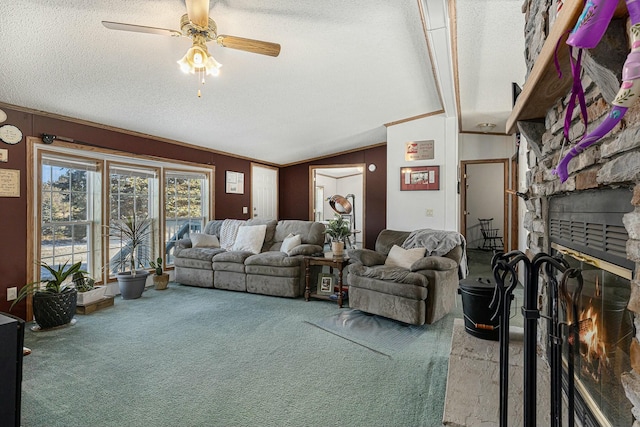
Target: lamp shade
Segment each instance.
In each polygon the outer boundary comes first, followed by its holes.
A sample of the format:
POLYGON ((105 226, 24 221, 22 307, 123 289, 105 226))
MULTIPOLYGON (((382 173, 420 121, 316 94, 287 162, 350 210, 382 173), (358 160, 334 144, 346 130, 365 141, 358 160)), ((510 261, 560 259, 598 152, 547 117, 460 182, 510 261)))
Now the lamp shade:
POLYGON ((205 71, 207 75, 218 75, 221 64, 216 61, 208 52, 206 45, 203 43, 194 42, 192 46, 178 62, 182 71, 186 73, 196 74, 196 72, 205 71))
POLYGON ((344 197, 339 195, 334 195, 329 199, 329 203, 331 207, 336 213, 341 214, 350 214, 352 211, 352 206, 351 202, 344 197))

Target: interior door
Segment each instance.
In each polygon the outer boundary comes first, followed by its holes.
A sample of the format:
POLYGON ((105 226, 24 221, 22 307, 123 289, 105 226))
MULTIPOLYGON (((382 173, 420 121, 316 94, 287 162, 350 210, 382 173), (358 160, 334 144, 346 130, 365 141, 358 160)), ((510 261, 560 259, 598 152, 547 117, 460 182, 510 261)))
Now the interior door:
POLYGON ((252 164, 252 188, 252 218, 267 219, 278 219, 278 211, 277 207, 278 199, 278 171, 274 168, 252 164))
POLYGON ((508 229, 506 225, 508 221, 507 210, 506 186, 508 175, 506 175, 508 168, 507 159, 462 162, 461 169, 463 173, 461 183, 463 187, 461 194, 463 198, 462 204, 463 208, 461 229, 467 241, 467 248, 483 247, 484 239, 481 232, 479 219, 493 218, 491 227, 498 229, 498 235, 502 237, 504 243, 508 245, 508 229))

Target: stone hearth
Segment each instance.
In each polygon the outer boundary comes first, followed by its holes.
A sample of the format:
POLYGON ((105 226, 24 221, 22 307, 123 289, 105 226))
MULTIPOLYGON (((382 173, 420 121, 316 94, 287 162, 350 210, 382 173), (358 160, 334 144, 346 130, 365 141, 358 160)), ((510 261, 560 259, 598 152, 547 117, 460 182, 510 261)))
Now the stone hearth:
MULTIPOLYGON (((640 282, 637 277, 640 265, 640 103, 636 103, 627 113, 622 122, 598 143, 591 146, 569 163, 569 179, 563 183, 551 172, 573 144, 567 142, 563 148, 563 130, 565 111, 570 93, 550 107, 546 115, 544 125, 538 125, 539 132, 523 131, 529 147, 528 155, 527 194, 529 198, 526 202, 525 228, 529 231, 527 246, 531 255, 541 252, 551 253, 548 214, 549 197, 594 189, 595 198, 600 190, 623 187, 632 189, 629 202, 633 207, 631 212, 624 215, 624 225, 629 236, 626 247, 626 257, 635 263, 634 276, 631 282, 631 299, 627 308, 634 313, 636 334, 632 341, 630 353, 632 370, 622 374, 621 379, 627 396, 633 405, 634 427, 640 427, 640 316, 640 282)), ((610 108, 611 89, 611 81, 605 81, 604 75, 619 78, 626 53, 625 19, 614 19, 605 36, 604 47, 586 53, 586 63, 599 65, 601 69, 585 65, 582 79, 589 116, 588 131, 592 130, 603 120, 610 108), (624 46, 624 54, 620 57, 620 45, 624 46)), ((526 43, 525 58, 530 72, 551 25, 557 9, 556 1, 526 0, 523 7, 527 20, 525 30, 526 43)), ((577 107, 573 113, 570 137, 573 142, 578 141, 585 130, 577 107)), ((546 312, 546 284, 541 283, 540 311, 546 312)), ((539 343, 544 355, 546 324, 541 324, 539 328, 539 343)), ((532 124, 520 124, 521 130, 532 124)))

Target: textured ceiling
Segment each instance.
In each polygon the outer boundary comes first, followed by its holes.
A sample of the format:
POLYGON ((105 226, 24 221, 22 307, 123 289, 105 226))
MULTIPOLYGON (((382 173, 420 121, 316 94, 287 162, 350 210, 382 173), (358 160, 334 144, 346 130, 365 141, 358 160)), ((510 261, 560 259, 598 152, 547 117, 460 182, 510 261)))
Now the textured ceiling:
MULTIPOLYGON (((454 99, 451 76, 436 76, 443 93, 439 96, 433 70, 449 69, 431 62, 419 6, 428 11, 446 11, 446 0, 326 0, 322 2, 287 0, 211 0, 210 17, 216 21, 219 33, 280 43, 283 49, 277 58, 223 48, 210 41, 208 50, 223 66, 219 77, 207 77, 200 99, 196 95, 199 87, 197 77, 180 73, 177 62, 190 46, 190 39, 108 30, 100 24, 104 20, 179 30, 179 18, 187 11, 183 0, 26 0, 0 2, 0 56, 5 60, 0 70, 0 102, 100 123, 277 164, 286 164, 387 141, 385 124, 443 110, 441 99, 454 99)), ((486 47, 493 39, 487 33, 497 25, 488 12, 480 15, 488 20, 481 36, 468 28, 478 22, 462 22, 481 12, 475 4, 487 4, 490 11, 506 3, 520 15, 513 25, 521 35, 524 26, 519 1, 457 0, 460 17, 458 25, 459 57, 467 55, 468 45, 486 47)), ((461 94, 462 116, 475 114, 471 109, 483 109, 481 102, 492 98, 490 113, 510 111, 510 82, 507 105, 501 90, 488 97, 478 81, 487 73, 494 77, 496 63, 467 62, 460 57, 460 69, 473 66, 472 80, 460 75, 460 91, 474 95, 471 101, 461 94)), ((442 30, 432 42, 433 51, 451 52, 446 19, 434 24, 431 16, 426 16, 427 35, 442 30)), ((520 56, 505 62, 522 63, 523 42, 516 45, 520 56)))

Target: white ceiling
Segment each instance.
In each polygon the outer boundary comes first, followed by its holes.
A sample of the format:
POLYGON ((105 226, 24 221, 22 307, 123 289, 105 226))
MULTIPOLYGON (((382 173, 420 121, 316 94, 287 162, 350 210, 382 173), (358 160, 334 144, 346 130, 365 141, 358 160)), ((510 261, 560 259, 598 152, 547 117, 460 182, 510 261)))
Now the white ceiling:
MULTIPOLYGON (((208 77, 200 99, 196 95, 199 86, 196 76, 181 74, 177 62, 190 46, 190 39, 108 30, 100 24, 104 20, 179 30, 179 19, 186 11, 184 0, 3 0, 0 5, 0 102, 77 118, 277 164, 286 164, 387 141, 385 124, 440 111, 454 116, 455 87, 449 54, 452 48, 446 16, 447 0, 326 0, 321 2, 294 0, 211 0, 210 17, 216 21, 219 33, 280 43, 283 49, 277 58, 223 48, 210 41, 208 50, 223 66, 219 77, 208 77), (430 57, 420 9, 425 13, 426 28, 432 48, 430 57)), ((524 18, 517 0, 456 0, 461 123, 465 131, 477 131, 476 123, 488 121, 498 125, 493 132, 502 132, 511 107, 511 81, 524 81, 524 18)))

